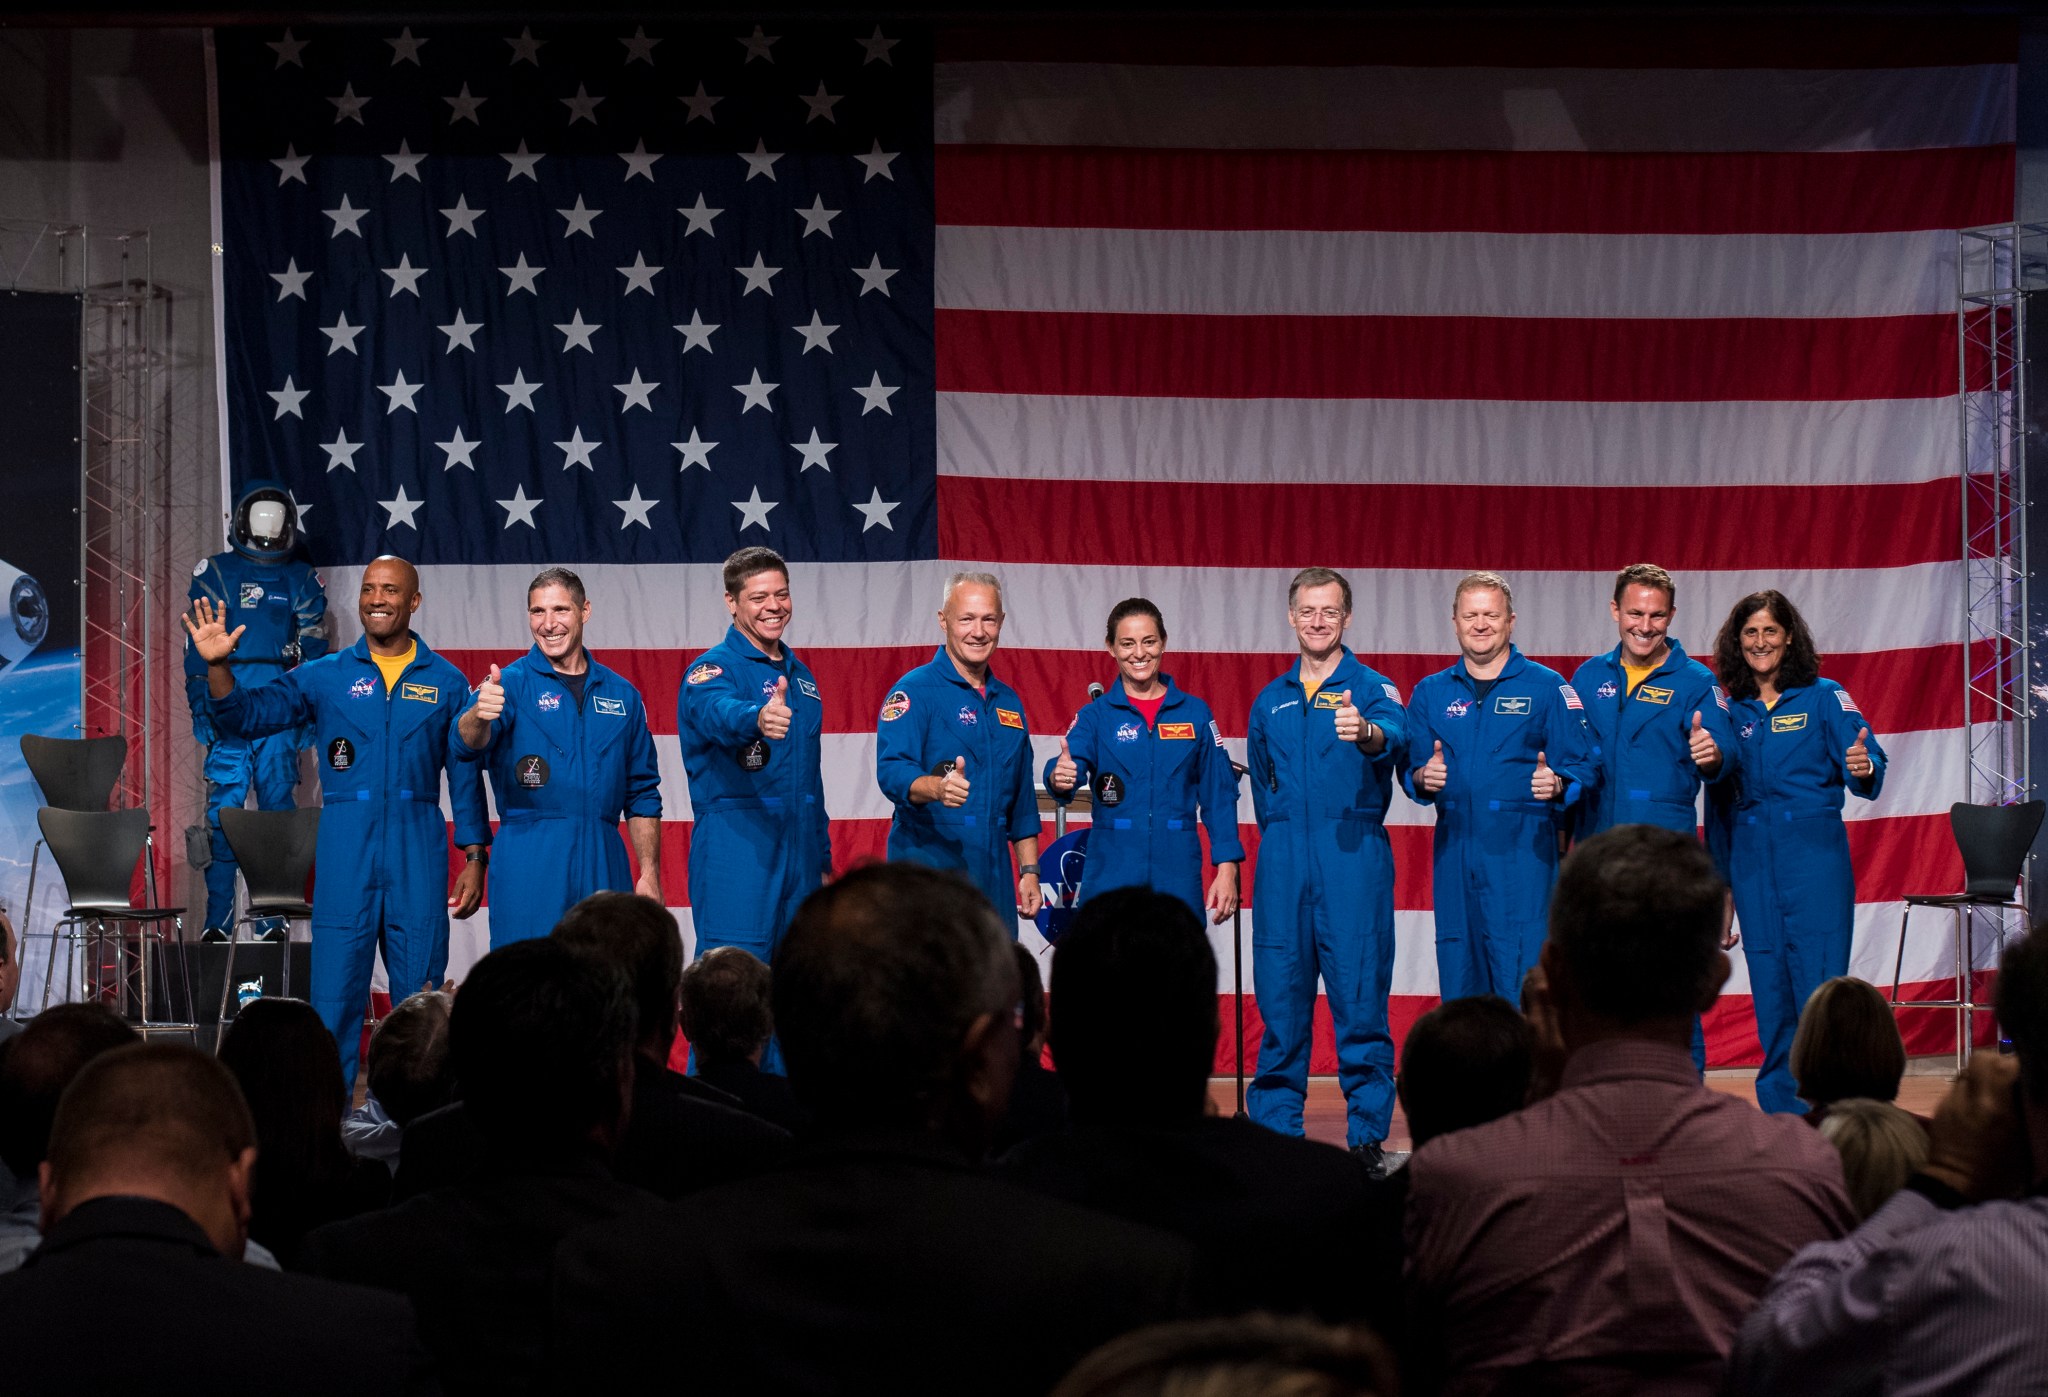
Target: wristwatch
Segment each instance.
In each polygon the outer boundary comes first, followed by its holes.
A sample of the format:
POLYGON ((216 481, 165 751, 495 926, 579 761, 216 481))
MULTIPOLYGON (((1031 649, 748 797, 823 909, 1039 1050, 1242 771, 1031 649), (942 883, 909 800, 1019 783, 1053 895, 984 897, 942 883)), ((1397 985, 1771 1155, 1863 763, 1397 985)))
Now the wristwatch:
POLYGON ((489 855, 488 850, 465 851, 465 862, 469 864, 476 864, 489 865, 489 855))
POLYGON ((1026 874, 1038 876, 1040 872, 1040 866, 1034 862, 1029 864, 1021 864, 1018 871, 1020 877, 1026 874))

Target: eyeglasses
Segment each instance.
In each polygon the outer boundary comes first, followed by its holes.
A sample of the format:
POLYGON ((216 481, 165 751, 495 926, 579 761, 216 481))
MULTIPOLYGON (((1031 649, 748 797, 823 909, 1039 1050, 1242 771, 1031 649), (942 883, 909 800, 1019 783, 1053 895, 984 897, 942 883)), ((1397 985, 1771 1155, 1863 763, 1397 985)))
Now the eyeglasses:
POLYGON ((1295 610, 1294 614, 1297 619, 1304 622, 1320 619, 1330 623, 1340 623, 1346 614, 1343 609, 1334 607, 1316 608, 1301 607, 1295 610))

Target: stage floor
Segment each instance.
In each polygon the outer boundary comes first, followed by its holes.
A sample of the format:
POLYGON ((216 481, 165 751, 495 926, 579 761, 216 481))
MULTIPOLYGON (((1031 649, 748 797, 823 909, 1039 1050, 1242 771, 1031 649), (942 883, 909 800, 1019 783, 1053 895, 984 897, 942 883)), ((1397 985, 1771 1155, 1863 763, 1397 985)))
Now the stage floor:
MULTIPOLYGON (((1931 1118, 1955 1072, 1953 1056, 1911 1059, 1896 1104, 1917 1115, 1931 1118)), ((1311 1077, 1303 1122, 1307 1136, 1341 1146, 1345 1141, 1345 1117, 1342 1097, 1335 1077, 1311 1077)), ((1755 1070, 1751 1069, 1710 1070, 1706 1083, 1713 1089, 1754 1101, 1755 1070)), ((1211 1098, 1220 1113, 1228 1114, 1235 1110, 1235 1078, 1214 1078, 1210 1083, 1211 1098)), ((1397 1103, 1387 1149, 1406 1152, 1412 1145, 1405 1119, 1397 1103)))

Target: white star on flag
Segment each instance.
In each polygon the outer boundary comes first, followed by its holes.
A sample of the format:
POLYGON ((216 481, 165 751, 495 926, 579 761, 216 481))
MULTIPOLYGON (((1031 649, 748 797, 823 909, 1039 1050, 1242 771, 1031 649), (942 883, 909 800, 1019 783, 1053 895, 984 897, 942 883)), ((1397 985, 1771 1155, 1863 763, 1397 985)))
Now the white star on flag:
POLYGON ((381 269, 382 273, 392 279, 393 284, 389 296, 394 299, 402 290, 418 298, 418 282, 426 274, 428 267, 414 268, 409 261, 409 255, 402 252, 398 267, 381 269))
POLYGON ((707 472, 711 469, 707 454, 719 444, 715 441, 703 441, 697 428, 693 425, 688 442, 676 442, 671 444, 681 455, 679 470, 685 471, 694 466, 702 466, 707 472))
POLYGON ((450 125, 465 121, 480 126, 479 108, 489 98, 471 94, 468 84, 464 81, 458 94, 442 99, 451 107, 450 125))
POLYGON ((290 258, 285 272, 268 274, 280 284, 279 302, 289 297, 296 297, 305 301, 305 285, 314 273, 297 269, 295 258, 290 258))
POLYGON ((864 503, 854 502, 852 507, 864 516, 863 532, 878 526, 893 532, 893 524, 890 518, 891 511, 900 506, 900 502, 883 502, 878 488, 873 488, 869 502, 864 503))
POLYGON ((329 457, 326 469, 330 472, 338 468, 345 467, 352 470, 356 469, 353 460, 355 453, 361 449, 364 443, 349 443, 346 437, 345 430, 338 428, 336 440, 332 443, 320 444, 329 457))
POLYGON ((878 24, 870 37, 863 39, 857 37, 854 41, 864 49, 863 67, 878 61, 893 67, 893 59, 890 54, 890 50, 899 43, 900 39, 886 38, 878 24))
POLYGON ((806 223, 802 237, 807 237, 815 233, 823 233, 828 239, 833 236, 830 226, 831 220, 839 216, 842 210, 824 208, 820 194, 814 197, 814 202, 810 209, 796 209, 795 214, 806 223))
POLYGON ((863 282, 859 295, 864 296, 871 291, 879 291, 886 297, 891 296, 887 281, 901 269, 882 268, 876 253, 867 268, 853 268, 854 274, 863 282))
POLYGON ((660 153, 649 153, 646 149, 644 138, 636 141, 635 151, 621 153, 620 158, 627 164, 627 173, 624 178, 627 182, 636 177, 645 177, 651 184, 654 180, 653 165, 663 157, 660 153))
POLYGON ((633 369, 630 382, 612 386, 625 397, 620 412, 622 413, 636 407, 652 411, 651 394, 660 386, 658 382, 644 382, 637 367, 633 369))
POLYGON ((386 529, 402 526, 417 529, 412 517, 423 504, 422 500, 409 500, 401 483, 394 499, 388 501, 378 500, 379 505, 387 511, 388 517, 386 529))
POLYGON ((743 62, 743 66, 750 63, 757 57, 772 64, 774 59, 770 49, 774 43, 778 42, 781 36, 768 36, 764 34, 762 26, 757 23, 751 36, 741 37, 736 40, 747 50, 747 55, 743 62))
POLYGON ((507 183, 522 176, 537 183, 536 165, 545 155, 529 152, 527 142, 522 138, 515 153, 509 153, 502 156, 510 165, 507 177, 507 183))
POLYGON ((633 37, 619 40, 627 49, 626 65, 642 60, 650 66, 654 67, 653 48, 664 40, 659 37, 650 37, 645 33, 644 26, 637 26, 633 37))
POLYGON ((393 167, 387 183, 395 183, 401 178, 408 178, 420 183, 418 167, 427 157, 427 153, 415 153, 411 151, 407 140, 402 137, 398 153, 382 156, 393 167))
POLYGON ((761 253, 757 251, 752 265, 734 268, 747 282, 743 296, 758 290, 773 296, 772 279, 783 268, 766 266, 761 253))
POLYGON ((430 40, 423 38, 414 38, 408 25, 403 28, 399 36, 387 38, 383 41, 393 48, 392 68, 402 62, 409 62, 416 66, 422 66, 419 56, 420 47, 430 40))
POLYGON ((304 420, 301 404, 309 394, 309 390, 296 390, 292 376, 288 375, 281 390, 270 391, 266 393, 277 405, 273 420, 278 420, 288 414, 304 420))
POLYGON ((498 268, 500 272, 510 279, 506 295, 511 295, 522 290, 537 295, 537 278, 546 268, 529 266, 525 255, 522 250, 514 266, 498 268))
POLYGON ((611 501, 614 505, 624 511, 621 530, 635 524, 652 529, 648 514, 654 506, 661 502, 657 499, 643 499, 636 483, 632 486, 629 499, 611 501))
POLYGON ((836 117, 832 111, 836 103, 843 99, 843 95, 829 94, 821 78, 813 95, 798 94, 798 100, 804 103, 809 110, 806 119, 806 125, 821 118, 836 125, 836 117))
POLYGON ((781 153, 772 153, 765 151, 765 138, 757 138, 757 146, 753 153, 740 152, 739 156, 748 166, 748 172, 743 182, 749 182, 757 176, 765 176, 773 182, 776 178, 773 167, 775 162, 781 158, 781 153))
POLYGON ((293 492, 288 489, 287 495, 292 504, 301 533, 306 532, 306 517, 315 506, 299 502, 293 492))
POLYGON ((351 326, 344 313, 338 313, 336 324, 331 327, 321 327, 321 332, 331 340, 326 354, 331 355, 342 350, 359 354, 354 341, 365 331, 365 326, 351 326))
POLYGON ((588 352, 595 353, 590 337, 603 325, 584 322, 579 309, 573 313, 571 322, 558 324, 553 327, 565 336, 565 342, 561 352, 566 353, 572 348, 580 348, 588 352))
POLYGON ((864 167, 863 185, 878 176, 894 181, 891 163, 900 156, 900 152, 883 152, 878 138, 872 142, 871 152, 865 155, 857 154, 852 157, 864 167))
POLYGON ((703 196, 700 191, 693 206, 689 208, 678 208, 678 212, 686 218, 688 226, 684 237, 700 232, 715 237, 712 221, 724 210, 707 207, 703 196))
POLYGON ((677 99, 689 109, 689 115, 686 119, 686 124, 701 118, 710 124, 716 124, 712 109, 719 101, 723 100, 722 96, 708 94, 701 79, 697 84, 695 93, 687 96, 681 96, 677 99))
POLYGON ((877 370, 872 376, 870 384, 864 387, 855 384, 853 391, 863 399, 862 417, 877 409, 893 417, 893 410, 889 402, 890 397, 900 390, 900 386, 884 386, 877 370))
POLYGON ((752 488, 750 498, 745 501, 732 501, 732 506, 741 512, 740 530, 756 526, 760 527, 765 531, 769 530, 768 514, 779 502, 763 501, 757 486, 752 488))
POLYGON ((814 310, 809 324, 791 327, 804 338, 804 347, 802 353, 807 354, 814 348, 823 348, 828 354, 833 353, 829 338, 841 326, 823 324, 818 313, 814 310))
POLYGON ((372 99, 368 97, 359 97, 353 93, 352 83, 345 83, 342 95, 326 99, 336 108, 335 125, 347 120, 363 126, 362 108, 372 99))
POLYGON ((423 383, 408 383, 402 370, 397 372, 394 383, 390 385, 377 385, 377 391, 386 395, 389 400, 386 411, 388 415, 402 408, 417 414, 418 410, 414 400, 423 387, 423 383))
POLYGON ((288 143, 285 156, 269 161, 280 170, 278 183, 280 188, 288 181, 296 181, 306 186, 305 168, 311 157, 298 155, 293 144, 288 143))
POLYGON ((450 338, 444 353, 452 353, 458 346, 475 352, 474 333, 482 327, 482 322, 468 322, 462 309, 458 307, 455 320, 448 324, 437 326, 437 330, 450 338))
POLYGON ((673 327, 684 336, 685 343, 683 353, 699 348, 709 353, 715 353, 710 343, 709 336, 720 327, 717 323, 703 323, 700 312, 693 309, 690 322, 686 324, 678 324, 673 327))
POLYGON ((557 213, 568 221, 567 230, 562 234, 565 238, 580 233, 594 239, 594 221, 604 210, 587 208, 580 193, 573 208, 567 209, 558 209, 557 213))
POLYGON ((628 281, 623 295, 629 295, 637 290, 644 291, 652 296, 654 292, 653 279, 664 267, 647 264, 643 253, 637 251, 633 266, 615 268, 628 281))
POLYGON ((445 453, 444 470, 450 470, 459 465, 474 470, 473 452, 481 444, 480 440, 470 440, 465 438, 462 428, 459 423, 455 428, 451 440, 433 443, 445 453))
POLYGON ((508 400, 505 411, 508 415, 516 407, 523 407, 530 411, 534 410, 533 395, 544 383, 540 381, 528 382, 523 378, 523 369, 516 369, 512 383, 496 385, 497 390, 507 394, 508 400))
POLYGON ((801 473, 815 466, 830 471, 829 454, 839 443, 821 441, 818 431, 814 426, 807 442, 794 442, 788 443, 802 455, 801 473))
POLYGON ((266 41, 265 46, 271 48, 277 55, 275 69, 280 69, 287 64, 304 67, 301 55, 310 41, 294 39, 290 28, 286 28, 281 41, 266 41))
POLYGON ((474 238, 476 234, 475 222, 486 210, 469 208, 466 203, 466 195, 459 194, 455 207, 438 210, 451 223, 445 235, 451 237, 458 232, 465 233, 474 238))
POLYGON ((513 55, 509 63, 516 66, 519 62, 526 62, 538 67, 539 49, 549 41, 534 39, 529 26, 522 28, 521 34, 516 38, 507 37, 504 41, 513 48, 513 55))
POLYGON ((579 121, 587 121, 594 125, 598 125, 594 110, 606 98, 588 94, 585 84, 579 83, 576 96, 559 100, 570 110, 569 124, 573 126, 579 121))
POLYGON ((775 388, 779 387, 779 383, 763 383, 757 367, 752 372, 751 381, 747 384, 733 385, 736 391, 742 394, 744 401, 742 411, 743 415, 757 406, 772 413, 769 395, 775 388))
POLYGON ((329 238, 337 237, 346 232, 361 237, 360 222, 370 210, 353 207, 348 196, 345 192, 337 209, 321 211, 334 223, 329 238))
POLYGON ((572 438, 567 441, 558 441, 553 444, 564 452, 563 470, 567 470, 578 464, 588 470, 595 470, 590 454, 603 443, 599 440, 586 440, 582 437, 579 426, 572 431, 572 438))
POLYGON ((526 497, 522 484, 515 487, 515 493, 513 499, 495 500, 496 504, 508 511, 508 516, 503 527, 509 529, 515 522, 531 527, 537 527, 533 518, 534 511, 544 499, 526 497))

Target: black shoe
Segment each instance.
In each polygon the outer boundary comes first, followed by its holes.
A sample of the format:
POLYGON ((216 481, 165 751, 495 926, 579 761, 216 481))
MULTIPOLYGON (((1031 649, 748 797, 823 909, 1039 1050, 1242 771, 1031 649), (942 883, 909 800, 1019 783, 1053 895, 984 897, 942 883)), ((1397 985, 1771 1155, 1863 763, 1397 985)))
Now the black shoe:
POLYGON ((261 943, 275 943, 285 939, 288 931, 288 923, 280 921, 269 921, 257 924, 252 934, 252 940, 261 943))
POLYGON ((217 927, 207 927, 202 930, 199 939, 203 944, 226 944, 232 940, 231 934, 227 930, 217 927))
POLYGON ((1373 1177, 1384 1177, 1388 1166, 1388 1158, 1381 1142, 1351 1145, 1349 1150, 1354 1156, 1358 1157, 1373 1177))

